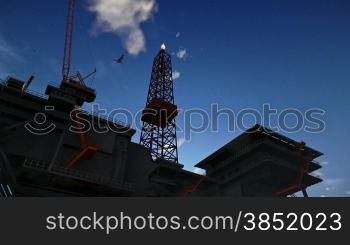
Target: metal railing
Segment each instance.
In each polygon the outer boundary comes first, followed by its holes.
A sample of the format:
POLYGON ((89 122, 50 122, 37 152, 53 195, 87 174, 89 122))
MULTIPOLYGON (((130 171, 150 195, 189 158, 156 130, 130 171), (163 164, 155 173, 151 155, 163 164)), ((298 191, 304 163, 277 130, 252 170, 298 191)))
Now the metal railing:
POLYGON ((27 89, 23 91, 26 93, 37 97, 39 97, 46 100, 48 99, 48 96, 42 93, 32 90, 27 89))
MULTIPOLYGON (((39 97, 46 100, 48 99, 48 96, 44 94, 33 90, 26 89, 22 92, 38 97, 39 97)), ((4 80, 5 79, 0 79, 0 85, 4 86, 5 87, 7 86, 9 77, 8 77, 4 80)))
MULTIPOLYGON (((89 116, 93 116, 111 123, 119 125, 124 127, 129 128, 131 127, 131 124, 126 122, 120 121, 122 120, 115 119, 112 117, 107 115, 103 115, 93 111, 88 111, 83 109, 79 109, 81 112, 89 116)), ((45 94, 32 90, 26 89, 24 92, 31 95, 39 97, 46 100, 50 97, 49 96, 45 94)), ((5 86, 7 85, 7 80, 8 78, 4 79, 6 80, 0 79, 0 85, 5 86)), ((58 86, 59 88, 59 84, 56 84, 52 82, 48 83, 54 86, 58 86)), ((70 96, 65 96, 68 97, 70 96)))
POLYGON ((50 170, 49 169, 49 164, 43 161, 39 160, 30 159, 26 158, 23 164, 24 167, 43 171, 50 172, 54 173, 59 175, 68 177, 94 183, 113 187, 121 189, 124 189, 132 191, 133 189, 133 185, 129 183, 121 182, 118 180, 112 178, 108 178, 104 176, 94 174, 87 172, 82 171, 73 169, 67 169, 55 166, 50 170))
MULTIPOLYGON (((232 163, 232 161, 236 160, 242 156, 248 153, 258 146, 258 145, 266 143, 270 143, 272 142, 268 139, 261 139, 259 140, 258 140, 253 143, 248 144, 241 147, 237 149, 233 152, 233 155, 224 160, 222 164, 213 170, 211 172, 210 170, 211 174, 219 171, 224 168, 228 165, 232 163)), ((319 165, 321 164, 317 161, 313 159, 311 162, 319 165)), ((273 145, 276 147, 281 148, 281 146, 277 145, 273 145)), ((313 176, 320 178, 319 176, 315 175, 313 176)))
POLYGON ((4 86, 8 85, 7 84, 8 77, 4 78, 6 79, 1 79, 0 77, 0 85, 4 86))
POLYGON ((55 82, 50 81, 49 83, 48 81, 48 85, 49 85, 59 88, 60 86, 60 84, 55 82))

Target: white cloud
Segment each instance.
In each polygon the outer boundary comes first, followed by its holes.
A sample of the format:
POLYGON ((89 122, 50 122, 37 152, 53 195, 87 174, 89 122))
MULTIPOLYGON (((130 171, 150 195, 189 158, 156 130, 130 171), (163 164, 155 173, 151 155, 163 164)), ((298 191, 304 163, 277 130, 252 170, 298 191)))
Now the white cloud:
POLYGON ((350 195, 350 190, 347 190, 346 193, 348 195, 350 195))
POLYGON ((322 197, 323 197, 323 198, 327 196, 323 195, 319 196, 322 197))
POLYGON ((177 141, 177 145, 179 149, 186 141, 185 138, 181 138, 177 141))
POLYGON ((320 170, 317 170, 315 171, 311 174, 319 178, 325 177, 324 176, 323 172, 320 171, 320 170))
POLYGON ((15 57, 17 56, 15 52, 10 48, 12 47, 7 46, 7 44, 3 42, 4 41, 0 39, 0 52, 1 56, 8 57, 16 58, 15 57))
POLYGON ((0 33, 0 57, 3 58, 10 58, 15 59, 19 61, 23 61, 22 57, 19 55, 17 49, 8 43, 2 35, 0 33))
POLYGON ((176 38, 179 38, 181 35, 181 33, 179 32, 176 33, 176 38))
POLYGON ((16 48, 8 42, 7 41, 1 33, 0 34, 0 79, 4 79, 6 76, 11 75, 9 71, 12 63, 15 62, 24 62, 24 58, 20 55, 18 49, 16 48))
POLYGON ((89 11, 96 13, 96 20, 94 26, 94 31, 111 32, 116 34, 121 38, 123 43, 129 54, 133 55, 137 55, 141 52, 146 50, 146 44, 144 35, 140 27, 140 24, 150 19, 153 13, 157 11, 157 7, 156 0, 90 0, 89 11))
POLYGON ((193 172, 200 175, 205 175, 206 174, 205 170, 204 170, 200 168, 194 167, 193 172))
POLYGON ((324 183, 327 185, 331 186, 334 185, 338 185, 344 182, 345 180, 341 178, 326 178, 325 180, 324 178, 324 183))
POLYGON ((329 162, 327 161, 323 161, 319 163, 323 166, 325 166, 329 164, 329 162))
POLYGON ((179 71, 175 70, 174 70, 172 74, 173 81, 174 80, 175 80, 179 78, 180 78, 181 74, 179 71))
POLYGON ((180 59, 186 59, 187 55, 187 50, 184 48, 179 48, 179 50, 176 55, 178 55, 176 56, 180 59))

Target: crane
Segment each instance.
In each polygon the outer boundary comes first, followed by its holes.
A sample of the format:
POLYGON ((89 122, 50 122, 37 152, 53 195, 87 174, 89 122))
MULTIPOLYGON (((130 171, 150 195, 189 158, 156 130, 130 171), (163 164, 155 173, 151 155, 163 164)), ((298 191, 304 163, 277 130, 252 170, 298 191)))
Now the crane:
POLYGON ((72 79, 78 79, 80 84, 85 85, 84 80, 86 79, 95 73, 96 73, 96 69, 91 73, 83 78, 79 72, 78 72, 74 75, 70 76, 71 52, 72 54, 72 42, 73 36, 74 22, 75 10, 76 0, 68 0, 68 11, 66 29, 65 37, 64 54, 63 60, 62 73, 63 81, 67 81, 67 82, 72 79))
POLYGON ((75 4, 75 0, 69 0, 68 14, 67 19, 66 31, 65 38, 64 54, 62 70, 62 75, 64 80, 68 78, 69 77, 71 58, 72 39, 73 33, 74 20, 75 4))
MULTIPOLYGON (((78 72, 76 74, 70 75, 70 69, 72 48, 72 44, 74 21, 74 16, 75 10, 76 0, 67 0, 69 1, 67 21, 65 37, 64 56, 62 69, 63 83, 67 83, 71 84, 78 85, 79 89, 85 92, 91 93, 83 81, 95 73, 96 73, 96 69, 91 73, 84 77, 78 72)), ((86 136, 84 132, 79 132, 80 140, 81 151, 80 151, 66 164, 65 168, 68 169, 72 167, 76 162, 83 158, 90 159, 97 151, 96 146, 91 145, 86 142, 86 136)), ((78 111, 74 110, 74 116, 77 120, 79 119, 76 115, 78 111)), ((74 105, 74 109, 78 109, 78 105, 74 105)))

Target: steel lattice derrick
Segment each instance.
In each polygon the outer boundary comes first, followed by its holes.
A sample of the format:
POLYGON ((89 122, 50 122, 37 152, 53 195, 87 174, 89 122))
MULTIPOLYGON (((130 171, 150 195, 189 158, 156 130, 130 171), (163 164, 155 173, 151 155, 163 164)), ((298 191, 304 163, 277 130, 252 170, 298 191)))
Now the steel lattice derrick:
POLYGON ((140 143, 150 150, 153 159, 163 159, 177 163, 178 161, 178 156, 176 130, 176 124, 175 119, 177 115, 177 108, 174 102, 174 93, 172 75, 172 68, 171 57, 165 50, 165 46, 162 45, 161 49, 154 59, 151 76, 149 89, 145 109, 142 116, 143 125, 140 139, 140 143))

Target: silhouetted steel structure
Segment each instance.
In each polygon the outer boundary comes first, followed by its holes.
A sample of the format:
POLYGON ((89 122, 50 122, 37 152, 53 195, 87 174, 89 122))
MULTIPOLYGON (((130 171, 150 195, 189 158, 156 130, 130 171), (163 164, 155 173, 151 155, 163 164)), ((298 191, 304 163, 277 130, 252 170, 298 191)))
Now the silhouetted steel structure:
POLYGON ((71 53, 72 41, 74 22, 75 2, 75 0, 69 0, 68 14, 67 19, 65 39, 64 54, 62 72, 63 79, 69 76, 70 67, 71 59, 71 53))
POLYGON ((45 96, 24 86, 29 83, 10 77, 0 83, 0 197, 25 196, 127 196, 160 197, 193 196, 214 197, 289 196, 299 191, 303 191, 306 197, 306 188, 323 181, 312 173, 322 167, 314 160, 321 156, 321 152, 264 127, 257 125, 243 133, 198 163, 196 167, 205 170, 205 176, 185 170, 181 164, 159 159, 153 162, 149 149, 132 141, 135 130, 113 118, 85 111, 78 107, 79 118, 84 122, 110 128, 105 132, 90 130, 83 136, 80 131, 70 131, 71 126, 77 127, 76 122, 71 116, 72 106, 94 101, 95 97, 92 90, 88 93, 83 93, 79 86, 73 83, 62 83, 58 88, 48 84, 45 96), (45 114, 44 121, 36 117, 41 114, 45 114))
POLYGON ((84 77, 78 72, 72 75, 69 71, 74 13, 74 0, 69 0, 69 5, 62 81, 59 86, 48 84, 44 95, 29 89, 34 77, 24 81, 11 77, 0 81, 0 197, 27 196, 162 196, 289 196, 301 190, 306 197, 306 188, 322 181, 319 177, 311 174, 322 167, 314 160, 323 154, 301 142, 295 141, 260 125, 254 126, 198 163, 196 167, 205 170, 205 176, 185 170, 178 160, 175 119, 178 113, 174 100, 171 59, 163 44, 154 60, 149 90, 146 105, 142 115, 143 126, 140 145, 131 141, 136 130, 114 119, 81 109, 84 103, 92 103, 96 97, 96 91, 83 82, 97 70, 84 77), (111 129, 102 133, 95 130, 83 130, 86 124, 111 129))
POLYGON ((142 119, 143 125, 140 140, 140 144, 144 145, 146 148, 150 149, 153 160, 162 159, 173 162, 178 163, 178 156, 176 130, 176 126, 175 119, 178 113, 177 107, 174 103, 174 97, 172 73, 172 68, 171 57, 165 50, 165 46, 164 43, 154 60, 153 65, 150 83, 146 105, 142 115, 142 119))
POLYGON ((68 12, 67 19, 65 36, 64 51, 63 59, 62 72, 63 81, 61 82, 71 83, 80 86, 84 90, 86 86, 84 81, 91 76, 96 73, 96 69, 92 72, 84 77, 78 72, 72 75, 70 75, 70 70, 72 51, 73 32, 74 28, 74 23, 75 9, 76 1, 74 0, 68 0, 68 12))

